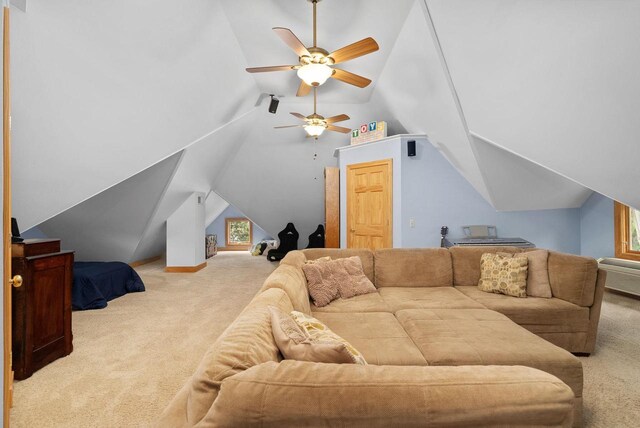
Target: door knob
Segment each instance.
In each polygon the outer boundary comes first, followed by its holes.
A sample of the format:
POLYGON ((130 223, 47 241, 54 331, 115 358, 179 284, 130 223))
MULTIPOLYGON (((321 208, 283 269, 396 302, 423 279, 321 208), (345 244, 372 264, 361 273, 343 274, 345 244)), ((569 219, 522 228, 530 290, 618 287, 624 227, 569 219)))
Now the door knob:
POLYGON ((351 231, 351 232, 355 232, 356 230, 352 228, 351 231))
POLYGON ((22 286, 23 282, 23 278, 19 275, 15 275, 10 281, 10 283, 14 286, 12 287, 18 288, 22 286))

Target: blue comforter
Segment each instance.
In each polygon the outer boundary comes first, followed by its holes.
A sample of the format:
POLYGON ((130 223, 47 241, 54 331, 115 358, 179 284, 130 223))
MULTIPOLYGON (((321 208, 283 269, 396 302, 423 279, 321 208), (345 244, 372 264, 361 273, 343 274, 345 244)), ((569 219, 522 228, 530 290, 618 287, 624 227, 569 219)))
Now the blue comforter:
POLYGON ((130 292, 138 292, 145 291, 144 284, 138 275, 128 264, 121 262, 74 262, 74 276, 72 292, 72 306, 74 310, 99 309, 107 306, 107 302, 130 292))

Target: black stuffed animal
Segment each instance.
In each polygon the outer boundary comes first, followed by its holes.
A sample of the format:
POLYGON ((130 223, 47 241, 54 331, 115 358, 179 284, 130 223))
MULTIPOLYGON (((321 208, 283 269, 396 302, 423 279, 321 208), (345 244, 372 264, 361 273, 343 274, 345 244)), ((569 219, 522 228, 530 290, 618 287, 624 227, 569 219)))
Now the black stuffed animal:
POLYGON ((325 231, 324 226, 320 224, 317 228, 309 237, 309 243, 306 248, 325 248, 325 231))
POLYGON ((298 246, 298 242, 299 234, 292 222, 288 224, 282 231, 278 233, 278 237, 280 242, 278 248, 270 250, 267 254, 267 259, 270 261, 278 261, 285 257, 286 254, 290 251, 297 250, 298 246))

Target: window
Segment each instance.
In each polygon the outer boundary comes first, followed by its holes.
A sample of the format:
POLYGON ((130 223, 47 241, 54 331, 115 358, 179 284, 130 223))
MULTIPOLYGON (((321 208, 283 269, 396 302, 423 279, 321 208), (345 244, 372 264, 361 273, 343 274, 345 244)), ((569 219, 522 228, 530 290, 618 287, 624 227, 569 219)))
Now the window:
POLYGON ((246 218, 225 218, 226 226, 226 246, 241 249, 247 249, 251 246, 252 240, 252 224, 250 220, 246 218))
POLYGON ((616 257, 640 261, 640 210, 638 210, 616 202, 614 206, 615 249, 615 253, 616 257))

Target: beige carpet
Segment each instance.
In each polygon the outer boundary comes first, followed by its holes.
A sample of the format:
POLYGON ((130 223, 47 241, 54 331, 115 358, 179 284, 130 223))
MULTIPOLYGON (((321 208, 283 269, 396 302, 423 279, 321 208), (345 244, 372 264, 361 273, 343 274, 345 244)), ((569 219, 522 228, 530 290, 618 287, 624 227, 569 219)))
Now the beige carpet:
POLYGON ((11 427, 135 427, 150 426, 192 373, 207 349, 253 297, 266 278, 278 265, 263 258, 237 253, 220 253, 211 259, 205 269, 193 274, 167 274, 162 271, 163 264, 155 263, 136 268, 146 285, 147 292, 130 294, 109 302, 107 309, 73 312, 74 351, 67 357, 58 360, 38 371, 29 379, 15 383, 14 407, 11 413, 11 427))
MULTIPOLYGON (((245 253, 220 253, 209 261, 208 268, 194 274, 164 274, 159 263, 143 266, 137 269, 147 286, 147 292, 128 295, 110 302, 105 310, 78 312, 73 313, 74 352, 37 372, 30 379, 15 383, 15 402, 11 417, 12 427, 143 427, 152 425, 161 411, 192 373, 207 348, 249 301, 267 276, 276 266, 263 258, 252 257, 245 253)), ((605 293, 597 350, 591 357, 581 358, 585 372, 584 404, 585 427, 634 427, 640 424, 640 301, 605 293)))

